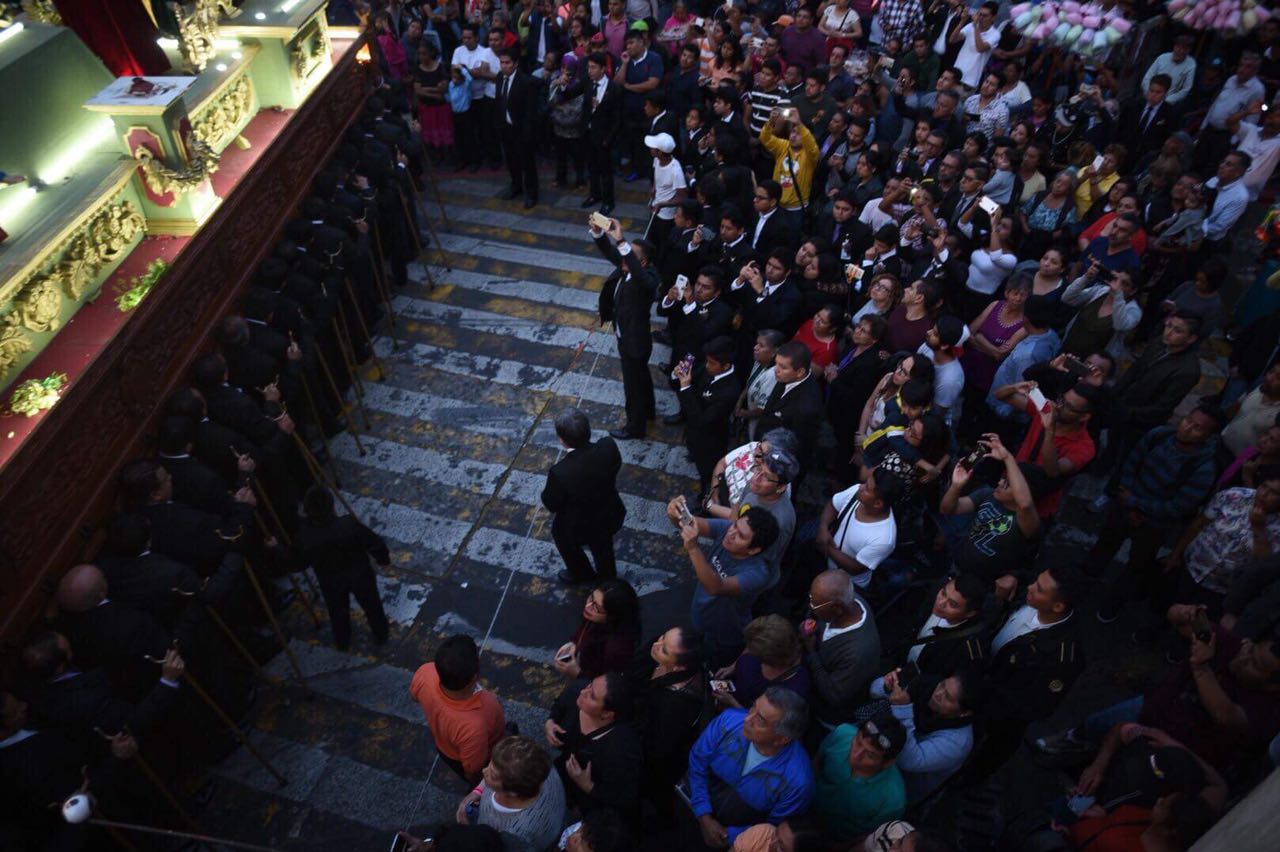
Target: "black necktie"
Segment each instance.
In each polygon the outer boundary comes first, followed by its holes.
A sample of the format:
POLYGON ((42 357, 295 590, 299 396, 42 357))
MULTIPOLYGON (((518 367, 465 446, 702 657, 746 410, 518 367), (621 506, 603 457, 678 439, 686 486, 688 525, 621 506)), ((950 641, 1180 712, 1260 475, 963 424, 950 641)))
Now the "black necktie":
POLYGON ((1154 110, 1152 106, 1148 105, 1144 110, 1141 118, 1139 127, 1140 133, 1146 133, 1150 121, 1153 115, 1154 110))

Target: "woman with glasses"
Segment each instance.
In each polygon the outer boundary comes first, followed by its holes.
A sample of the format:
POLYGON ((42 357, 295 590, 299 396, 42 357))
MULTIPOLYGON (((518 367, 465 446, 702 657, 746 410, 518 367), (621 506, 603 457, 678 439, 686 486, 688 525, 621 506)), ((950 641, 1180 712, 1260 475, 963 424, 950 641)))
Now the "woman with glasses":
POLYGON ((897 277, 886 272, 874 275, 866 290, 867 300, 852 316, 851 323, 855 324, 861 321, 864 317, 875 315, 886 319, 899 302, 902 294, 902 287, 897 277))
POLYGON ((565 677, 591 679, 608 672, 623 671, 631 661, 640 637, 640 616, 637 594, 628 582, 621 579, 606 579, 596 584, 589 593, 582 612, 582 621, 570 641, 560 647, 553 662, 555 669, 565 677))
MULTIPOLYGON (((836 362, 827 366, 824 374, 828 387, 827 414, 836 436, 835 477, 844 484, 851 482, 855 472, 849 463, 857 447, 856 434, 859 428, 861 413, 876 384, 884 372, 888 356, 882 344, 887 324, 883 316, 873 313, 859 319, 854 325, 849 336, 852 344, 836 362)), ((886 282, 897 282, 890 276, 880 276, 886 282)))
POLYGON ((925 357, 914 353, 897 353, 889 363, 890 370, 880 381, 864 405, 857 432, 856 439, 860 444, 864 437, 878 430, 885 422, 887 413, 886 406, 893 403, 902 387, 909 379, 918 379, 929 382, 931 387, 934 379, 934 367, 931 361, 925 357))

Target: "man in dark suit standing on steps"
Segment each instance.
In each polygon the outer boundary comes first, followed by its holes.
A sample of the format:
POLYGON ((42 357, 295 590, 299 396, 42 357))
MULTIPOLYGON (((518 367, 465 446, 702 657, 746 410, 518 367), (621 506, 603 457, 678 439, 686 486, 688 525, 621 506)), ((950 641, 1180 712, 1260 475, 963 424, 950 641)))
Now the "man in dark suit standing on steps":
POLYGON ((589 208, 601 203, 600 213, 610 215, 614 206, 614 179, 612 165, 612 150, 620 130, 623 93, 621 85, 609 79, 607 72, 608 60, 605 54, 596 52, 587 57, 587 79, 580 84, 586 95, 582 118, 589 182, 589 194, 580 207, 589 208))
POLYGON ((626 420, 622 427, 611 430, 609 434, 618 439, 644 438, 647 421, 656 415, 653 383, 648 364, 653 344, 649 318, 651 306, 660 287, 657 269, 649 262, 655 252, 653 244, 643 238, 625 242, 619 221, 611 218, 606 232, 589 223, 590 232, 601 254, 617 268, 603 284, 599 299, 600 323, 613 322, 624 387, 626 420))
POLYGON ((742 387, 735 373, 733 364, 735 349, 733 340, 727 336, 719 336, 707 342, 703 348, 704 368, 695 380, 693 367, 677 366, 676 373, 679 384, 679 398, 685 418, 685 441, 700 478, 700 495, 705 495, 713 469, 727 451, 731 414, 742 387))
POLYGON ((497 91, 494 116, 503 153, 511 178, 511 185, 505 197, 512 200, 523 193, 525 198, 524 207, 529 210, 538 203, 538 186, 535 135, 536 127, 535 104, 535 87, 530 77, 518 70, 516 54, 513 49, 504 49, 499 54, 500 73, 496 86, 497 91))
POLYGON ((791 341, 777 348, 774 367, 777 383, 765 405, 759 424, 760 433, 780 427, 791 430, 799 440, 798 460, 803 471, 808 471, 819 430, 825 414, 821 389, 811 371, 812 354, 803 343, 791 341))
POLYGON ((560 581, 573 585, 590 583, 600 579, 617 577, 613 538, 622 525, 626 511, 617 490, 616 479, 621 466, 621 457, 616 444, 609 436, 592 443, 590 421, 580 409, 565 410, 555 421, 556 434, 569 453, 550 468, 541 498, 543 504, 554 516, 551 529, 554 541, 567 569, 558 573, 560 581), (594 571, 583 550, 584 546, 590 550, 595 562, 594 571))

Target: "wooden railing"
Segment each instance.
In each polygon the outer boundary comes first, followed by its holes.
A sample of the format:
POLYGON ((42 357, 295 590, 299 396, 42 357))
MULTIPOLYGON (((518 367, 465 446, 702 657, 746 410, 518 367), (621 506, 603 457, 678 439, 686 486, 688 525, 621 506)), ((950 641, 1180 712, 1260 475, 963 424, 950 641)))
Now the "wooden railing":
POLYGON ((283 225, 309 191, 314 174, 329 159, 352 120, 358 115, 371 88, 364 67, 356 62, 360 41, 351 46, 170 267, 163 284, 135 310, 135 315, 103 349, 4 468, 0 481, 0 644, 8 652, 44 614, 60 575, 71 565, 84 558, 94 531, 114 507, 116 473, 123 462, 148 452, 147 435, 154 433, 154 418, 166 395, 183 383, 188 366, 197 355, 209 350, 218 319, 233 309, 255 268, 271 249, 283 225))

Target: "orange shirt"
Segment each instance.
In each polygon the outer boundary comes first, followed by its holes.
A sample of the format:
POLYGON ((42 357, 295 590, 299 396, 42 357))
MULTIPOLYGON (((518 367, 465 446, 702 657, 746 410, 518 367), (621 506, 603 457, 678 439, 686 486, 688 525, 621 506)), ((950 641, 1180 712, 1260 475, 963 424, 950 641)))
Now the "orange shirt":
POLYGON ((467 775, 478 774, 488 761, 492 747, 504 736, 505 718, 501 704, 492 692, 477 687, 473 694, 462 700, 454 699, 443 692, 434 662, 420 667, 413 677, 410 688, 411 697, 420 704, 438 750, 447 757, 461 762, 467 775))

